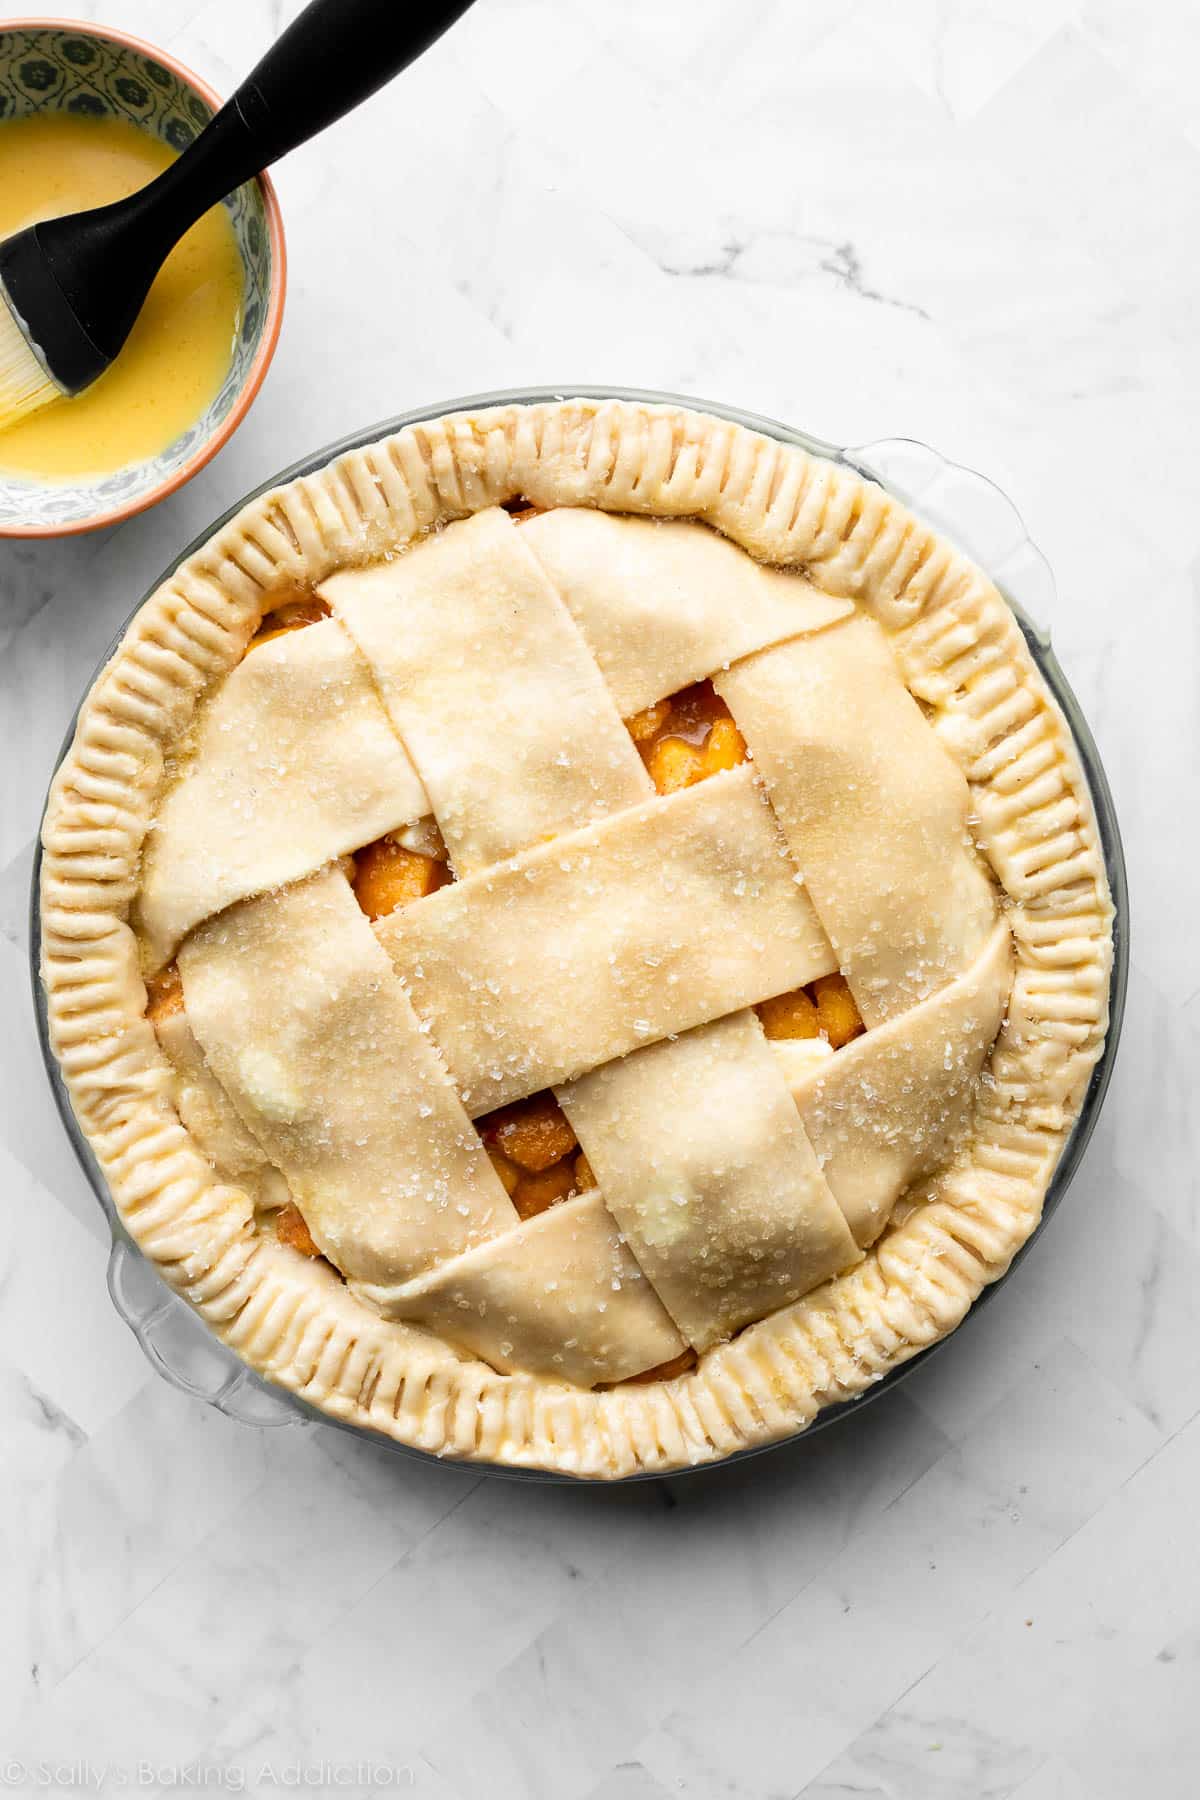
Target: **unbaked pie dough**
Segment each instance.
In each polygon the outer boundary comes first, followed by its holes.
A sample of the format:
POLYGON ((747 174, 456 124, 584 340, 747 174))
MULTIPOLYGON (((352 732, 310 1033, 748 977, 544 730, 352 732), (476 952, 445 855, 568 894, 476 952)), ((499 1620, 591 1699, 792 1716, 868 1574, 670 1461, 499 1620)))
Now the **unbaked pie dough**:
POLYGON ((607 1477, 686 1466, 792 1433, 952 1329, 1031 1233, 1106 1031, 1112 909, 1078 752, 1003 600, 980 571, 885 494, 847 469, 706 416, 664 407, 578 400, 454 416, 407 429, 253 502, 182 566, 138 613, 85 703, 44 824, 43 966, 54 1044, 79 1118, 133 1238, 245 1362, 329 1413, 440 1454, 607 1477))

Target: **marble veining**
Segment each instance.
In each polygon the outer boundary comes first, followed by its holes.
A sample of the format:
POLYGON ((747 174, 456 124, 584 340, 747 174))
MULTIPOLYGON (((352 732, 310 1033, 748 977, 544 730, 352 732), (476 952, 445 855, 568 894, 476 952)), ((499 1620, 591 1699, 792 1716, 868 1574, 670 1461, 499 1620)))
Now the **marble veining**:
MULTIPOLYGON (((1187 0, 892 0, 693 0, 479 0, 465 21, 393 90, 278 170, 292 275, 279 354, 247 422, 210 466, 167 503, 95 538, 0 547, 0 1421, 3 1435, 0 1774, 14 1792, 44 1792, 39 1762, 101 1792, 406 1793, 447 1800, 1191 1800, 1200 1783, 1195 1495, 1200 1488, 1200 1111, 1200 875, 1191 784, 1200 761, 1200 440, 1196 436, 1200 25, 1187 0), (1105 1113, 1067 1202, 1006 1289, 901 1390, 839 1429, 728 1470, 607 1493, 528 1486, 394 1456, 327 1427, 250 1429, 180 1396, 152 1373, 107 1300, 104 1225, 52 1110, 34 1043, 24 934, 32 845, 54 756, 80 692, 122 621, 168 558, 245 490, 308 448, 390 412, 483 389, 570 380, 675 388, 768 413, 843 444, 912 435, 993 476, 1018 504, 1059 579, 1052 638, 1098 738, 1123 824, 1133 890, 1133 970, 1123 1049, 1105 1113)), ((226 92, 299 8, 299 0, 75 0, 77 12, 155 38, 226 92)))
POLYGON ((742 240, 730 233, 708 260, 690 261, 667 249, 655 250, 655 234, 648 230, 641 233, 639 239, 665 273, 672 276, 765 282, 770 284, 791 283, 820 276, 830 277, 862 300, 899 308, 929 321, 930 313, 916 303, 882 292, 868 284, 856 244, 783 231, 760 232, 742 240))

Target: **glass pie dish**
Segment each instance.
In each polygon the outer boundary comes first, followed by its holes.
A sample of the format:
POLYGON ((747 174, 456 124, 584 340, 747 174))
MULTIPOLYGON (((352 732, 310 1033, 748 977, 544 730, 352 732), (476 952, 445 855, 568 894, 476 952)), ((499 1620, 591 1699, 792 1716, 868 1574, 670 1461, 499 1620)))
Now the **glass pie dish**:
MULTIPOLYGON (((267 489, 318 469, 332 458, 398 429, 450 413, 500 405, 553 401, 570 395, 665 405, 698 404, 708 413, 843 466, 910 504, 978 561, 996 582, 1020 623, 1032 656, 1069 724, 1091 793, 1116 917, 1109 1034, 1076 1123, 1056 1168, 1042 1217, 1054 1208, 1068 1185, 1094 1124, 1107 1084, 1119 1033, 1127 968, 1126 893, 1122 854, 1108 789, 1089 732, 1050 648, 1048 632, 1039 623, 1053 608, 1053 582, 1047 565, 1030 540, 1014 508, 993 485, 910 440, 887 440, 857 449, 839 449, 774 422, 708 403, 684 402, 672 395, 582 387, 477 396, 403 415, 326 447, 266 485, 267 489)), ((45 1000, 35 971, 35 1002, 48 1070, 62 1117, 114 1232, 108 1284, 115 1304, 156 1368, 182 1390, 250 1423, 289 1423, 319 1416, 301 1401, 260 1379, 213 1337, 182 1300, 173 1295, 131 1242, 119 1221, 104 1182, 76 1123, 49 1048, 45 1000)), ((907 1372, 921 1357, 916 1355, 875 1382, 860 1398, 821 1410, 813 1424, 824 1428, 907 1372)), ((37 895, 39 871, 36 867, 31 942, 40 941, 37 895)), ((195 548, 190 546, 163 576, 164 580, 195 548)), ((503 1473, 537 1473, 543 1478, 571 1479, 505 1467, 503 1473)))

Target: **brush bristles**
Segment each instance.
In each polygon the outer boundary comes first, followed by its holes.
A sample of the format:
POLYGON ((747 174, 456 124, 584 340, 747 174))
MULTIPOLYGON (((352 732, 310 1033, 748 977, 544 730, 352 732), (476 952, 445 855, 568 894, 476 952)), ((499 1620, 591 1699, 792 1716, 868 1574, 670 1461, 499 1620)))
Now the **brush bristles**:
POLYGON ((30 414, 63 396, 63 391, 48 374, 34 352, 24 332, 0 293, 0 433, 30 414))

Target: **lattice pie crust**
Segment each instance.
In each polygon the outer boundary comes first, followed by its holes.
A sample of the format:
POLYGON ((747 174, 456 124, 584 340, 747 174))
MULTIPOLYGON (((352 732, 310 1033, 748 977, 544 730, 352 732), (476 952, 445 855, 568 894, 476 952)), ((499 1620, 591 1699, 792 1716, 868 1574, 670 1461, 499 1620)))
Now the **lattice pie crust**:
POLYGON ((578 400, 460 415, 413 427, 256 500, 182 565, 140 611, 86 700, 43 830, 43 968, 54 1044, 78 1115, 130 1233, 171 1283, 249 1364, 330 1414, 437 1453, 607 1478, 698 1463, 793 1432, 952 1329, 1031 1233, 1106 1031, 1112 915, 1087 785, 1073 741, 1001 596, 977 568, 881 491, 843 468, 701 414, 639 405, 578 400), (471 1121, 552 1086, 595 1182, 533 1217, 521 1216, 471 1121), (727 707, 752 759, 663 795, 622 721, 707 678, 727 707), (371 925, 347 878, 346 855, 433 815, 456 879, 371 925), (841 970, 867 1029, 834 1055, 766 1037, 755 1007, 841 970), (246 650, 264 616, 298 595, 320 595, 330 616, 246 650), (187 1006, 154 1032, 144 982, 176 958, 187 1006), (323 1257, 301 1255, 270 1228, 270 1208, 291 1195, 323 1257), (683 1355, 696 1366, 669 1379, 632 1380, 683 1355))

